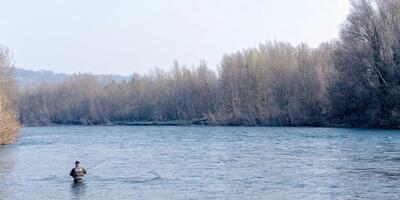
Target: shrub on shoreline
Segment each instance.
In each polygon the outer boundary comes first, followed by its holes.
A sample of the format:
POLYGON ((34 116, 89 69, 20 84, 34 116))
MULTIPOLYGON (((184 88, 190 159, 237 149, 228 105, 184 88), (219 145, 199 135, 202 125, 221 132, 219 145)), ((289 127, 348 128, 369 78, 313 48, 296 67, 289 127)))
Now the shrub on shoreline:
POLYGON ((9 51, 5 48, 0 46, 0 145, 9 144, 15 142, 18 136, 18 132, 19 124, 17 113, 15 110, 15 107, 12 100, 12 92, 16 91, 14 81, 11 77, 8 70, 12 64, 10 57, 9 51))

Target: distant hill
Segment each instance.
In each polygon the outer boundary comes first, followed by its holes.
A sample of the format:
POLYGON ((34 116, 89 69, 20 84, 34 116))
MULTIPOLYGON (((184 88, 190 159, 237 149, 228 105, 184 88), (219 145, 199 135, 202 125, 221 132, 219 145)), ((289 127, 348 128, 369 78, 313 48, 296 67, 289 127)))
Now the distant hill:
MULTIPOLYGON (((21 86, 36 85, 45 82, 52 83, 56 83, 61 82, 66 80, 72 76, 71 74, 60 73, 56 73, 52 71, 46 70, 30 70, 19 68, 14 68, 13 67, 12 72, 17 83, 21 86)), ((103 83, 107 83, 113 81, 120 82, 126 80, 130 80, 131 76, 109 75, 95 75, 98 79, 99 81, 103 83)))

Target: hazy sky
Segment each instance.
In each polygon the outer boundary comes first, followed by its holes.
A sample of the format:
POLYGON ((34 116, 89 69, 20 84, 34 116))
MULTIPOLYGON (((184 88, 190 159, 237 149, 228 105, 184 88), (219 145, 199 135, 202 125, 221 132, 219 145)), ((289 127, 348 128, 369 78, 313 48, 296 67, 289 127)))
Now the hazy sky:
POLYGON ((157 66, 166 69, 171 67, 174 59, 188 66, 197 65, 200 60, 206 60, 209 66, 213 68, 218 64, 223 54, 255 46, 268 40, 281 40, 298 44, 303 42, 315 47, 320 43, 336 38, 339 26, 344 21, 349 5, 348 0, 140 0, 11 0, 0 0, 0 43, 6 46, 13 51, 17 67, 29 69, 45 69, 66 73, 82 72, 128 74, 135 72, 144 73, 157 66))

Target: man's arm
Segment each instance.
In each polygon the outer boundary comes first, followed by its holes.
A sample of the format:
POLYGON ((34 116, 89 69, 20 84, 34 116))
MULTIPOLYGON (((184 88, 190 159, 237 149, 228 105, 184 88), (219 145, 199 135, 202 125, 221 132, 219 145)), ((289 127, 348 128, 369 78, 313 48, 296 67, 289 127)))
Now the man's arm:
POLYGON ((87 172, 85 168, 84 168, 82 168, 85 175, 87 172))
POLYGON ((74 169, 72 169, 70 173, 70 176, 74 176, 74 169))

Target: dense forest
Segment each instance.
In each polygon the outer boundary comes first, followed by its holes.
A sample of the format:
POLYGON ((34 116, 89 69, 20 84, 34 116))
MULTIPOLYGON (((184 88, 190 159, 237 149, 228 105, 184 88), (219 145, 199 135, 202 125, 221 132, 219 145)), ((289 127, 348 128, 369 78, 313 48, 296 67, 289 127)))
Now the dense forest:
POLYGON ((17 114, 15 111, 15 105, 12 103, 15 98, 15 94, 16 88, 13 80, 10 74, 9 70, 12 65, 9 52, 6 48, 0 46, 0 144, 7 144, 13 142, 17 138, 18 134, 18 130, 19 124, 17 114))
POLYGON ((400 0, 354 0, 346 21, 342 24, 339 39, 321 45, 317 48, 311 48, 304 44, 296 46, 282 42, 267 42, 256 47, 225 55, 222 59, 217 71, 210 70, 204 61, 196 67, 185 67, 176 62, 170 71, 155 69, 148 75, 133 75, 131 79, 120 82, 102 83, 91 74, 78 74, 61 83, 44 83, 38 86, 21 88, 18 97, 18 105, 21 123, 32 125, 69 124, 123 124, 127 122, 144 121, 164 122, 169 121, 185 121, 210 124, 230 125, 325 126, 375 127, 400 128, 400 11, 400 0))

